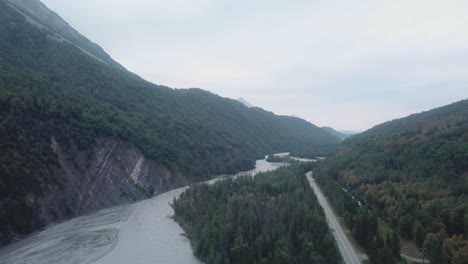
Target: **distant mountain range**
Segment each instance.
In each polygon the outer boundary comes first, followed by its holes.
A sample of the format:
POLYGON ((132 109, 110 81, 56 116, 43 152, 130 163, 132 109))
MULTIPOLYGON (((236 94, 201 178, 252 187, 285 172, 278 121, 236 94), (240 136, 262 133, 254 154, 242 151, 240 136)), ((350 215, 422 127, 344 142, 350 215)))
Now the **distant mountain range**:
POLYGON ((358 134, 361 132, 345 131, 338 131, 330 127, 329 127, 323 126, 325 127, 320 127, 331 134, 336 136, 343 140, 353 135, 358 134))
POLYGON ((253 105, 248 102, 244 99, 243 98, 239 98, 236 100, 242 103, 242 104, 249 108, 253 107, 253 105))
POLYGON ((362 131, 358 131, 342 130, 337 130, 338 132, 346 135, 353 135, 358 134, 364 132, 362 131))

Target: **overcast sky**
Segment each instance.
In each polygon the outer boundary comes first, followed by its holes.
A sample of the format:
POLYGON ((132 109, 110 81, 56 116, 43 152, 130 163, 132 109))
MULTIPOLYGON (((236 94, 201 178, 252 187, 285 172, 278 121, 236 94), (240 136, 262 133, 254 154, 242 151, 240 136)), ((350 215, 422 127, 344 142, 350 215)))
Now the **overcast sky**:
POLYGON ((116 60, 130 70, 152 82, 176 88, 199 87, 230 98, 242 97, 252 104, 280 114, 294 115, 304 118, 317 125, 349 130, 364 130, 383 122, 468 98, 468 0, 391 0, 369 1, 298 0, 292 1, 258 0, 79 0, 41 0, 50 8, 59 14, 81 33, 100 45, 116 60))

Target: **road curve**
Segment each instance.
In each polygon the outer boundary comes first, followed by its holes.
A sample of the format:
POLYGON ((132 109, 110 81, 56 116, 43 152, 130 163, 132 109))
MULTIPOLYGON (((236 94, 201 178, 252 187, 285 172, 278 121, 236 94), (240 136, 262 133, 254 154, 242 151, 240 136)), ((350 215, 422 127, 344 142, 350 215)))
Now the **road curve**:
POLYGON ((313 179, 312 172, 308 172, 306 175, 310 185, 318 199, 320 205, 323 207, 330 229, 334 230, 333 234, 338 245, 340 251, 346 264, 359 264, 361 263, 357 255, 348 239, 344 233, 334 213, 331 209, 328 203, 320 189, 313 179))

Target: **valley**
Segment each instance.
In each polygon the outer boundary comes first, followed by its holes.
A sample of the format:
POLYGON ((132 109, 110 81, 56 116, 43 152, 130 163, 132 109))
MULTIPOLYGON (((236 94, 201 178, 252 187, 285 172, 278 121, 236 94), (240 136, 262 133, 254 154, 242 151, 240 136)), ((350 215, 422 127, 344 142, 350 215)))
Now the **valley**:
MULTIPOLYGON (((180 234, 184 232, 172 218, 174 212, 170 203, 189 187, 188 186, 169 191, 149 199, 132 204, 122 205, 73 219, 53 226, 29 237, 0 249, 0 264, 9 264, 82 263, 147 263, 155 261, 162 264, 179 263, 195 264, 201 262, 194 256, 188 239, 180 234)), ((238 173, 232 176, 237 177, 244 175, 254 175, 260 172, 274 170, 283 164, 270 163, 264 160, 257 160, 255 169, 238 173)))
POLYGON ((210 179, 216 176, 254 168, 256 160, 269 153, 285 151, 298 151, 312 157, 339 144, 339 138, 300 118, 278 115, 257 107, 248 108, 236 100, 226 98, 198 88, 176 89, 151 83, 112 62, 109 55, 78 33, 63 20, 37 0, 8 1, 0 0, 0 147, 0 244, 5 244, 16 238, 35 232, 50 224, 112 206, 143 199, 175 188, 210 179), (68 41, 56 41, 60 37, 68 41))
POLYGON ((306 175, 308 181, 316 196, 320 204, 324 209, 325 214, 327 218, 327 221, 332 231, 341 253, 346 264, 357 264, 362 263, 362 259, 359 258, 353 247, 343 231, 341 225, 338 221, 330 206, 326 200, 326 198, 321 191, 318 185, 314 181, 313 176, 313 172, 307 172, 306 175))
POLYGON ((114 1, 0 0, 0 264, 98 263, 257 264, 405 264, 409 263, 468 264, 468 132, 467 53, 464 30, 468 25, 461 2, 444 1, 403 3, 386 1, 340 4, 324 1, 302 1, 286 4, 274 1, 202 1, 195 4, 189 1, 114 1), (73 27, 72 22, 97 39, 105 43, 102 47, 73 27), (67 21, 58 12, 66 13, 67 21))

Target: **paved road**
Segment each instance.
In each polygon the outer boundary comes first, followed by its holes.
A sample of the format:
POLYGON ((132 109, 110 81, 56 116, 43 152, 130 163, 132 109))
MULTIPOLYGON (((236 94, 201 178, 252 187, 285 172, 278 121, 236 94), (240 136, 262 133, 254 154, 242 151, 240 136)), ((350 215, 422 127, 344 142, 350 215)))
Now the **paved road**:
POLYGON ((406 258, 407 261, 410 261, 414 263, 425 263, 429 264, 430 262, 430 261, 426 259, 423 262, 423 259, 411 257, 403 254, 401 255, 405 258, 406 258))
POLYGON ((336 217, 323 194, 313 179, 312 172, 308 172, 306 175, 310 185, 313 189, 317 197, 320 204, 323 208, 329 225, 332 230, 336 230, 333 233, 338 245, 340 251, 346 264, 359 264, 361 263, 349 241, 338 222, 336 217))

